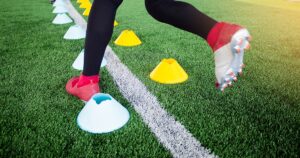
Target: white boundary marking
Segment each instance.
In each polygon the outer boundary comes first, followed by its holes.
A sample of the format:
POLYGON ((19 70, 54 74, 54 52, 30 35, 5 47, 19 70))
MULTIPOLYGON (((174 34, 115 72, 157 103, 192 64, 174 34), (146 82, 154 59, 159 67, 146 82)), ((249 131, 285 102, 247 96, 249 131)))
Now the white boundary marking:
MULTIPOLYGON (((107 69, 110 74, 113 78, 123 96, 132 104, 136 112, 138 112, 141 117, 158 139, 160 143, 170 151, 173 156, 178 158, 189 157, 205 158, 216 157, 209 149, 204 148, 198 140, 192 136, 192 134, 180 123, 176 121, 174 117, 167 113, 162 107, 156 97, 149 92, 146 87, 120 60, 110 47, 108 45, 105 55, 108 63, 107 65, 107 69)), ((67 9, 68 9, 70 15, 74 20, 76 24, 80 26, 86 30, 87 24, 83 17, 77 11, 69 0, 65 0, 67 9)))

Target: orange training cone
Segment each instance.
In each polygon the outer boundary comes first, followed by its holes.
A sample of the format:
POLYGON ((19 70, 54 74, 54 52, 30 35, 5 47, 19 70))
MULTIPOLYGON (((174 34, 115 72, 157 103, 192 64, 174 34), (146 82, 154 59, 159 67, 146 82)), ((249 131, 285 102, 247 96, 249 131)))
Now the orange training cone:
POLYGON ((169 58, 171 59, 163 59, 155 69, 151 72, 150 77, 153 80, 160 83, 167 84, 174 84, 181 83, 187 80, 188 79, 188 75, 175 59, 169 58))
POLYGON ((123 46, 128 46, 128 47, 132 46, 136 46, 142 44, 142 43, 135 33, 131 30, 124 30, 120 35, 114 42, 116 45, 123 46))

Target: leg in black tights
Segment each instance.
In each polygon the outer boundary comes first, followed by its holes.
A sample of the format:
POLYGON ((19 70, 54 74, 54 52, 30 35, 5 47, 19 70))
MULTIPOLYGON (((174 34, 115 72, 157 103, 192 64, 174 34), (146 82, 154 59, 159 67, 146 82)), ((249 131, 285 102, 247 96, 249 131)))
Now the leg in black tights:
POLYGON ((173 0, 145 0, 145 5, 147 10, 149 14, 157 20, 161 22, 169 24, 178 28, 195 34, 203 38, 204 39, 206 39, 208 34, 211 29, 211 28, 218 22, 204 14, 191 5, 187 3, 179 1, 173 0))
POLYGON ((113 30, 113 24, 115 17, 116 11, 118 7, 122 2, 122 0, 94 0, 91 11, 89 16, 87 28, 87 34, 85 42, 85 46, 84 63, 83 75, 87 76, 91 76, 99 74, 100 65, 102 61, 106 47, 108 44, 111 38, 113 30))
MULTIPOLYGON (((111 38, 113 29, 113 24, 117 8, 122 2, 122 0, 95 0, 92 7, 88 22, 87 34, 85 46, 84 66, 83 75, 87 76, 98 75, 100 66, 105 50, 105 49, 111 38)), ((148 12, 152 16, 159 21, 172 25, 178 28, 195 34, 205 39, 206 39, 208 34, 211 29, 217 22, 199 11, 194 7, 188 3, 172 0, 145 0, 145 4, 148 12)))

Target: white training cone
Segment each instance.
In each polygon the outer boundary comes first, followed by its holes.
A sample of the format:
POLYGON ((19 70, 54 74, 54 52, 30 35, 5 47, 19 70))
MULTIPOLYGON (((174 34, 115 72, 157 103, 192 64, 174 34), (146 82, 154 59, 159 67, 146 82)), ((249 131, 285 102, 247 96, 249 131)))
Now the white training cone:
POLYGON ((54 7, 60 6, 64 6, 65 4, 63 0, 56 0, 53 4, 54 7))
POLYGON ((64 36, 64 39, 74 40, 77 39, 81 39, 85 38, 86 34, 86 33, 80 26, 76 25, 72 26, 68 29, 68 30, 64 36))
POLYGON ((80 128, 85 131, 93 133, 106 133, 114 131, 122 127, 128 122, 129 118, 130 118, 129 113, 126 108, 125 108, 111 96, 107 94, 101 93, 97 93, 88 101, 82 110, 79 114, 77 118, 77 123, 80 128))
POLYGON ((63 6, 59 6, 55 7, 55 9, 53 11, 53 13, 58 14, 66 13, 69 11, 63 6))
POLYGON ((57 14, 57 16, 55 18, 52 22, 54 24, 67 24, 73 22, 73 21, 67 14, 63 13, 64 14, 57 14))
MULTIPOLYGON (((84 60, 84 50, 82 50, 72 65, 73 68, 77 70, 83 70, 84 60)), ((101 67, 103 67, 107 65, 107 62, 105 58, 103 58, 101 65, 101 67)))

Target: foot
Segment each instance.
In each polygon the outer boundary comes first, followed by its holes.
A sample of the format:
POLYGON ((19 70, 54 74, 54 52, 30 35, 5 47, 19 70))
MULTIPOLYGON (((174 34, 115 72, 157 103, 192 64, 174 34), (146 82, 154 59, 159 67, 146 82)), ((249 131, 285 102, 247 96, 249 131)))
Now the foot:
POLYGON ((70 94, 77 97, 83 101, 86 102, 95 94, 100 92, 99 85, 99 80, 98 75, 96 76, 86 76, 82 75, 79 77, 74 77, 69 80, 66 85, 66 91, 70 94))
POLYGON ((233 81, 237 81, 237 77, 242 74, 242 71, 245 66, 243 60, 245 50, 250 49, 250 43, 251 37, 247 29, 237 25, 226 23, 221 22, 221 23, 216 24, 209 34, 207 40, 214 52, 215 64, 215 72, 217 81, 216 86, 222 91, 229 86, 233 85, 233 81))

